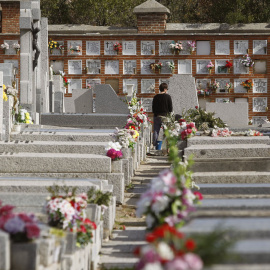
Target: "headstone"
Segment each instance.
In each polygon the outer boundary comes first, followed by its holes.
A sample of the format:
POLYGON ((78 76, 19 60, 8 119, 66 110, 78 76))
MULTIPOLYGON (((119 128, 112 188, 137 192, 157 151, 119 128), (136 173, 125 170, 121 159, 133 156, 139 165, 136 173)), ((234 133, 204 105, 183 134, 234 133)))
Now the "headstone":
POLYGON ((141 99, 142 101, 142 105, 146 111, 147 112, 152 112, 152 103, 153 99, 151 98, 143 98, 141 99))
POLYGON ((230 82, 230 79, 224 78, 226 79, 215 79, 215 81, 219 83, 219 88, 217 89, 217 93, 225 93, 229 92, 225 89, 226 84, 230 82))
POLYGON ((209 73, 208 70, 207 66, 211 60, 196 60, 196 73, 199 74, 207 74, 209 73))
POLYGON ((101 60, 86 60, 86 67, 88 68, 87 73, 88 74, 100 74, 101 72, 101 60))
MULTIPOLYGON (((60 56, 64 53, 61 52, 63 51, 58 48, 53 48, 55 49, 50 49, 49 52, 50 50, 50 55, 56 55, 60 56)), ((57 41, 59 45, 60 45, 64 46, 64 41, 57 41)), ((48 49, 46 50, 47 52, 48 50, 48 49)))
POLYGON ((95 85, 97 85, 101 84, 101 79, 86 79, 86 88, 90 89, 95 90, 95 85))
POLYGON ((86 41, 86 55, 100 55, 100 41, 86 41))
POLYGON ((141 74, 151 74, 151 75, 155 72, 151 69, 150 64, 151 64, 155 62, 154 60, 141 60, 141 74))
POLYGON ((197 41, 197 55, 210 55, 211 51, 211 48, 210 41, 197 41))
POLYGON ((253 98, 253 112, 266 112, 268 107, 267 102, 267 97, 255 97, 257 98, 253 98))
POLYGON ((267 79, 253 79, 253 93, 267 93, 267 83, 268 83, 267 79))
POLYGON ((192 74, 192 60, 178 60, 178 74, 192 74))
POLYGON ((9 45, 9 49, 6 49, 5 52, 6 55, 16 55, 17 53, 17 52, 13 45, 15 44, 19 44, 19 41, 17 40, 4 40, 4 43, 7 43, 9 45))
POLYGON ((12 85, 12 83, 14 79, 14 68, 12 63, 0 63, 0 71, 3 72, 3 84, 8 85, 12 85))
POLYGON ((102 113, 107 114, 105 113, 112 114, 128 114, 129 112, 127 105, 119 98, 113 89, 110 85, 102 84, 100 85, 96 85, 95 88, 95 92, 96 96, 95 101, 95 107, 96 113, 102 113))
POLYGON ((105 74, 119 74, 119 61, 117 60, 106 60, 105 63, 105 74))
POLYGON ((241 85, 241 83, 249 79, 245 78, 242 78, 240 79, 234 79, 234 93, 247 93, 247 89, 242 86, 244 85, 241 85))
POLYGON ((253 68, 254 72, 252 73, 257 74, 266 74, 267 72, 267 61, 265 60, 254 60, 254 70, 253 68))
POLYGON ((136 55, 136 41, 123 41, 122 46, 122 54, 125 55, 136 55))
POLYGON ((141 41, 141 55, 151 55, 155 54, 155 41, 141 41))
POLYGON ((66 97, 64 98, 65 112, 68 113, 93 113, 93 90, 91 89, 74 89, 72 92, 72 97, 66 97))
POLYGON ((82 89, 82 80, 80 79, 70 79, 69 82, 68 89, 68 93, 72 93, 73 89, 82 89))
POLYGON ((142 79, 141 82, 141 93, 155 93, 155 79, 142 79))
POLYGON ((123 73, 124 74, 136 74, 137 72, 136 64, 136 60, 124 60, 123 73))
POLYGON ((171 67, 170 69, 169 64, 174 62, 172 59, 170 60, 159 60, 159 62, 163 64, 162 68, 161 69, 161 74, 171 74, 172 72, 171 67))
POLYGON ((184 40, 179 42, 183 43, 182 44, 183 49, 180 51, 180 55, 189 55, 191 54, 189 44, 188 46, 188 42, 191 42, 191 40, 184 40))
POLYGON ((233 64, 234 70, 234 74, 248 74, 249 72, 249 68, 244 66, 241 62, 241 59, 234 59, 234 66, 233 64))
POLYGON ((215 54, 218 55, 229 55, 230 53, 230 41, 228 40, 216 40, 215 43, 215 54))
POLYGON ((211 79, 197 79, 196 82, 196 89, 201 90, 207 89, 209 88, 211 83, 211 79))
POLYGON ((69 40, 67 41, 68 51, 68 55, 82 55, 82 41, 80 40, 69 40))
POLYGON ((171 47, 170 49, 170 44, 174 41, 170 40, 163 40, 159 41, 159 55, 172 55, 173 53, 171 47))
POLYGON ((185 111, 189 109, 193 108, 198 105, 198 100, 196 88, 195 83, 195 79, 190 75, 174 75, 169 79, 170 83, 170 87, 168 93, 171 95, 173 104, 173 111, 177 114, 182 114, 184 110, 185 111))
POLYGON ((206 103, 206 111, 211 112, 216 112, 215 117, 219 117, 226 123, 227 123, 230 128, 247 126, 248 122, 248 103, 236 103, 238 104, 232 103, 217 103, 209 102, 211 103, 206 103))
POLYGON ((253 40, 253 54, 256 55, 263 55, 267 54, 267 40, 253 40))
POLYGON ((257 125, 255 126, 262 125, 267 120, 267 116, 254 116, 252 117, 253 123, 253 125, 257 125))
POLYGON ((229 103, 230 101, 230 99, 228 98, 216 98, 215 101, 217 103, 229 103))
POLYGON ((216 60, 215 63, 215 73, 218 74, 223 74, 225 73, 226 75, 227 71, 227 68, 225 68, 226 62, 226 60, 216 60))
POLYGON ((0 269, 3 270, 10 270, 10 246, 9 235, 3 231, 0 230, 0 269))
POLYGON ((243 55, 247 54, 248 48, 249 48, 248 41, 249 40, 234 40, 234 54, 237 55, 243 55))
POLYGON ((169 79, 159 79, 159 85, 162 83, 166 83, 168 86, 169 88, 169 79))
POLYGON ((114 40, 116 41, 106 40, 104 42, 104 55, 117 55, 117 51, 114 50, 114 46, 113 45, 118 42, 120 43, 121 42, 114 40))
POLYGON ((82 74, 82 61, 80 60, 68 60, 68 73, 71 74, 79 75, 82 74))
POLYGON ((138 89, 138 80, 136 79, 123 79, 123 93, 127 93, 129 95, 127 96, 132 96, 133 91, 137 91, 138 89))
POLYGON ((53 72, 55 75, 59 75, 60 73, 60 71, 64 71, 64 61, 62 60, 51 60, 50 65, 51 69, 52 67, 53 72))

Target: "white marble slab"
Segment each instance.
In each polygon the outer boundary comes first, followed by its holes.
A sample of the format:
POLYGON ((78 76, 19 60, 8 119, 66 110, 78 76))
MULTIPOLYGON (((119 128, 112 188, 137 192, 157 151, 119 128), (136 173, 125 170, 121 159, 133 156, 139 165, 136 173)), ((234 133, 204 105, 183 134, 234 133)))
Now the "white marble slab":
POLYGON ((132 96, 133 91, 137 91, 138 87, 138 80, 136 79, 123 79, 123 93, 127 93, 129 95, 127 96, 132 96))
MULTIPOLYGON (((55 48, 51 50, 50 48, 50 55, 56 55, 61 56, 62 55, 62 51, 59 49, 55 48)), ((65 46, 64 45, 64 41, 57 41, 59 45, 65 46)))
POLYGON ((95 85, 97 85, 101 84, 101 79, 86 79, 86 88, 94 89, 95 85))
POLYGON ((267 53, 267 40, 253 40, 253 54, 256 55, 266 55, 267 53))
POLYGON ((154 71, 150 68, 150 64, 155 62, 153 61, 155 60, 148 59, 146 60, 141 60, 141 74, 154 74, 154 71))
POLYGON ((122 46, 122 54, 125 55, 135 55, 137 54, 136 47, 136 41, 123 41, 122 46))
POLYGON ((267 79, 253 79, 253 93, 267 93, 267 86, 268 82, 267 79))
POLYGON ((172 40, 160 40, 159 43, 159 55, 172 55, 173 53, 170 47, 170 44, 174 41, 172 40))
POLYGON ((82 89, 82 80, 80 79, 71 79, 67 80, 69 81, 68 89, 68 93, 72 93, 72 90, 75 89, 82 89))
POLYGON ((214 80, 219 83, 220 86, 219 87, 216 92, 219 93, 225 93, 229 92, 225 89, 226 84, 230 82, 230 79, 226 78, 221 78, 219 79, 220 78, 214 80))
POLYGON ((178 74, 192 74, 192 60, 178 60, 178 74))
POLYGON ((249 74, 249 68, 244 66, 241 62, 242 59, 234 59, 234 64, 233 66, 234 74, 249 74))
POLYGON ((247 93, 247 89, 242 86, 241 83, 249 79, 245 78, 242 78, 240 79, 234 79, 234 93, 247 93))
POLYGON ((141 101, 142 99, 142 104, 146 111, 147 112, 152 112, 152 103, 153 99, 151 98, 142 98, 141 101))
POLYGON ((155 53, 155 41, 141 41, 141 55, 154 55, 155 53))
POLYGON ((68 47, 68 55, 82 55, 82 40, 69 40, 67 41, 68 47), (79 48, 80 50, 81 51, 76 51, 70 50, 73 48, 79 48))
POLYGON ((247 54, 248 48, 249 50, 249 45, 248 40, 234 40, 234 54, 239 55, 243 55, 247 54))
POLYGON ((168 64, 175 61, 171 60, 173 59, 169 60, 159 60, 159 63, 160 61, 163 65, 161 69, 161 74, 171 74, 172 72, 172 71, 169 66, 168 64))
POLYGON ((17 40, 4 40, 4 44, 5 43, 9 44, 9 49, 6 49, 5 52, 6 55, 16 55, 17 53, 16 49, 13 48, 13 44, 17 44, 20 42, 17 40))
POLYGON ((86 73, 91 74, 100 74, 101 72, 101 60, 89 59, 87 60, 86 61, 86 67, 88 68, 88 72, 86 73))
POLYGON ((230 101, 230 99, 228 98, 216 98, 215 102, 216 100, 216 103, 229 103, 230 101))
POLYGON ((100 41, 86 41, 86 55, 100 55, 100 41))
POLYGON ((82 74, 82 61, 80 60, 68 60, 68 73, 71 74, 78 75, 82 74))
POLYGON ((267 116, 253 116, 252 118, 253 122, 254 123, 252 124, 257 126, 262 124, 266 122, 264 121, 267 120, 267 116))
POLYGON ((117 60, 106 60, 105 63, 105 74, 119 74, 119 61, 117 60))
POLYGON ((197 41, 197 55, 210 55, 211 51, 211 48, 210 41, 197 41))
POLYGON ((64 61, 62 60, 51 60, 50 62, 50 66, 52 66, 53 72, 57 75, 61 74, 60 73, 59 71, 64 71, 64 61))
POLYGON ((113 40, 107 40, 105 41, 104 42, 104 55, 117 55, 117 51, 115 51, 113 46, 116 42, 120 42, 116 40, 112 41, 113 40))
POLYGON ((141 82, 141 93, 155 93, 155 79, 142 79, 141 82))
POLYGON ((266 108, 268 107, 267 104, 267 97, 257 97, 253 98, 253 112, 266 112, 266 108))
POLYGON ((136 64, 136 60, 124 60, 123 63, 123 74, 136 74, 137 70, 136 64))
POLYGON ((208 70, 207 66, 211 60, 196 60, 196 73, 199 74, 207 74, 209 73, 208 70))
POLYGON ((230 53, 230 41, 228 40, 216 40, 215 43, 215 54, 218 55, 229 55, 230 53))
POLYGON ((215 73, 218 74, 225 74, 229 73, 227 72, 227 68, 224 68, 227 63, 225 62, 229 60, 224 59, 226 60, 215 60, 215 73))
POLYGON ((211 79, 197 79, 196 82, 196 88, 200 90, 208 89, 209 88, 211 83, 211 79))

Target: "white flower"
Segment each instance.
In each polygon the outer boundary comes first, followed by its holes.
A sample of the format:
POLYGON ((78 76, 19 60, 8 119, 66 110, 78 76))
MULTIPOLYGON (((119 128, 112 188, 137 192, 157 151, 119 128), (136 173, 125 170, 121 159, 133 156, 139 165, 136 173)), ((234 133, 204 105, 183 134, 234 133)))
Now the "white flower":
POLYGON ((160 197, 156 197, 154 204, 153 202, 151 209, 152 207, 153 212, 157 215, 164 210, 165 210, 169 203, 169 198, 166 196, 158 196, 160 197))
POLYGON ((174 258, 174 254, 171 248, 164 242, 160 242, 157 247, 157 250, 161 258, 165 260, 172 260, 174 258))
POLYGON ((163 191, 165 187, 165 183, 164 182, 160 177, 155 177, 157 178, 153 178, 151 182, 151 191, 157 192, 162 191, 163 191))
POLYGON ((155 220, 149 213, 146 217, 146 223, 148 228, 152 227, 154 222, 155 222, 155 220))
POLYGON ((149 263, 144 266, 145 267, 141 269, 143 270, 163 270, 163 268, 160 263, 161 262, 156 262, 152 263, 149 263))
POLYGON ((115 149, 116 151, 120 151, 122 147, 119 142, 114 142, 110 141, 105 149, 107 151, 110 149, 115 149))
POLYGON ((138 201, 137 206, 136 215, 137 217, 141 217, 146 211, 149 206, 150 206, 152 198, 149 196, 145 196, 143 197, 138 201))

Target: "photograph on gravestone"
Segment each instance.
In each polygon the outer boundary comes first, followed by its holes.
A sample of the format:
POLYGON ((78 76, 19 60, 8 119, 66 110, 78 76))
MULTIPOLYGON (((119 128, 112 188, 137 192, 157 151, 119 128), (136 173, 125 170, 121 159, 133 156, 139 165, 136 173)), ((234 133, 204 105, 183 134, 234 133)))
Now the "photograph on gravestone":
POLYGON ((249 45, 248 40, 234 40, 234 54, 237 55, 244 55, 248 53, 249 45))
POLYGON ((241 83, 249 79, 245 78, 242 78, 240 79, 234 79, 234 93, 247 93, 247 89, 245 88, 243 87, 245 86, 241 85, 241 83))
POLYGON ((266 79, 253 79, 253 93, 267 93, 267 88, 268 80, 266 79))
POLYGON ((179 54, 182 55, 189 55, 191 54, 190 45, 189 47, 188 42, 191 42, 191 40, 182 40, 177 42, 181 42, 182 44, 183 50, 181 50, 179 54))
POLYGON ((227 83, 230 83, 230 79, 224 78, 224 79, 222 78, 218 79, 220 78, 214 80, 218 83, 219 83, 219 87, 217 88, 216 93, 228 93, 228 91, 225 86, 226 86, 227 83))
POLYGON ((68 60, 68 73, 71 74, 78 75, 82 74, 82 61, 80 60, 68 60))
POLYGON ((253 54, 256 55, 266 55, 267 53, 267 40, 253 40, 253 54))
POLYGON ((170 48, 170 44, 174 41, 170 40, 160 40, 159 43, 159 55, 172 55, 173 53, 172 49, 170 48))
POLYGON ((104 55, 117 55, 117 51, 114 50, 114 46, 113 45, 118 42, 120 43, 120 42, 116 40, 114 41, 110 40, 106 40, 105 42, 104 40, 104 55))
POLYGON ((241 62, 242 59, 234 59, 233 70, 234 70, 234 74, 249 74, 249 68, 243 65, 241 62))
POLYGON ((266 112, 267 110, 267 97, 255 97, 257 98, 253 98, 253 112, 266 112))
POLYGON ((69 40, 67 41, 68 51, 68 55, 82 55, 82 40, 69 40))
POLYGON ((105 79, 105 84, 108 84, 112 87, 116 94, 120 93, 119 92, 119 79, 105 79))
POLYGON ((253 116, 252 119, 253 125, 259 126, 258 125, 264 124, 267 119, 267 116, 253 116))
POLYGON ((210 41, 197 41, 197 55, 210 55, 211 51, 211 48, 210 41))
POLYGON ((136 79, 123 79, 123 93, 127 93, 128 96, 132 96, 133 91, 137 92, 138 86, 138 80, 136 79))
POLYGON ((86 70, 87 74, 100 74, 101 72, 101 60, 88 59, 87 61, 86 59, 86 70))
POLYGON ((196 82, 196 89, 200 90, 209 89, 211 84, 211 79, 197 79, 196 82))
POLYGON ((174 65, 174 61, 172 60, 159 60, 159 63, 162 63, 163 65, 161 69, 161 74, 171 74, 173 73, 171 67, 170 69, 170 64, 173 63, 174 65))
POLYGON ((142 79, 141 82, 141 93, 155 93, 155 79, 142 79))
POLYGON ((169 89, 169 84, 170 80, 168 79, 159 79, 159 85, 162 83, 166 83, 168 86, 169 89))
POLYGON ((145 108, 146 112, 152 112, 152 100, 154 99, 150 98, 143 98, 141 99, 142 103, 142 106, 145 108))
POLYGON ((86 41, 86 55, 100 55, 100 41, 86 41))
POLYGON ((64 71, 64 61, 60 60, 51 60, 50 63, 50 67, 52 67, 53 72, 55 75, 59 75, 60 73, 60 71, 64 71))
POLYGON ((192 60, 178 60, 178 74, 192 74, 192 60))
POLYGON ((68 93, 72 93, 72 90, 75 89, 82 89, 82 80, 80 79, 69 79, 68 92, 68 93))
POLYGON ((136 47, 136 41, 123 41, 122 46, 122 54, 125 55, 136 55, 137 52, 136 47))
POLYGON ((230 41, 228 40, 216 40, 215 43, 215 55, 229 55, 230 53, 230 41))
POLYGON ((8 44, 8 49, 5 49, 5 55, 16 55, 19 50, 17 49, 16 48, 16 47, 20 47, 19 42, 18 40, 4 40, 4 45, 5 43, 8 44))
POLYGON ((124 60, 123 63, 123 74, 135 74, 137 73, 136 60, 124 60))
POLYGON ((105 63, 105 74, 119 74, 119 60, 106 60, 105 63))
POLYGON ((155 54, 155 41, 141 41, 141 55, 151 55, 155 54))
POLYGON ((215 101, 217 103, 230 103, 230 99, 228 98, 216 98, 215 101))
POLYGON ((227 60, 215 60, 215 73, 218 74, 225 74, 223 73, 227 74, 228 73, 228 69, 225 67, 226 63, 227 60))
POLYGON ((101 84, 101 79, 86 79, 86 88, 95 90, 95 85, 97 85, 101 84))
MULTIPOLYGON (((55 49, 50 49, 49 51, 51 56, 52 55, 62 55, 62 50, 59 48, 53 48, 55 49)), ((56 41, 59 45, 64 46, 64 41, 56 41)))
POLYGON ((151 69, 150 64, 154 63, 156 61, 152 60, 141 60, 141 74, 154 74, 154 71, 151 69))
POLYGON ((196 73, 199 74, 208 74, 209 72, 207 66, 211 60, 196 60, 196 73))
POLYGON ((254 60, 253 73, 256 74, 266 74, 267 72, 267 60, 254 60))

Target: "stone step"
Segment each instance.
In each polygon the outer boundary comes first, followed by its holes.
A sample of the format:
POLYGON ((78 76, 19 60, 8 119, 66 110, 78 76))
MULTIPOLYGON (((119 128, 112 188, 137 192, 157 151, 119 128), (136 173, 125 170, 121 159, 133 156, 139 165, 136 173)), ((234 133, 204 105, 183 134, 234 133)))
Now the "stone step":
POLYGON ((270 173, 269 171, 261 172, 255 170, 253 171, 226 171, 226 173, 223 172, 225 171, 215 172, 195 172, 193 175, 193 179, 196 183, 200 185, 200 183, 219 183, 217 184, 226 183, 270 183, 270 173))
POLYGON ((253 136, 254 137, 246 136, 241 136, 221 137, 199 136, 196 136, 191 138, 189 138, 187 143, 187 147, 189 147, 193 145, 211 145, 216 144, 214 145, 227 144, 270 144, 270 138, 267 136, 257 136, 259 137, 253 136))
POLYGON ((215 158, 207 159, 194 159, 194 163, 191 168, 193 172, 219 172, 244 171, 248 171, 269 172, 270 170, 270 156, 268 157, 252 157, 254 158, 246 157, 248 158, 242 157, 241 159, 231 158, 219 158, 213 159, 215 158))
POLYGON ((20 141, 16 140, 11 142, 0 142, 0 153, 8 152, 6 153, 15 152, 24 152, 47 153, 73 153, 88 154, 105 155, 105 147, 107 146, 107 142, 84 142, 76 141, 72 142, 62 141, 20 141))
POLYGON ((232 158, 255 157, 270 157, 270 145, 260 144, 226 144, 218 145, 214 144, 212 145, 193 145, 185 149, 185 156, 193 155, 195 159, 219 158, 232 158))
POLYGON ((0 155, 0 169, 1 173, 59 173, 63 172, 67 173, 70 172, 92 172, 101 173, 99 172, 107 173, 111 173, 111 159, 105 156, 88 154, 73 154, 51 153, 12 153, 10 154, 4 154, 0 155))
POLYGON ((221 194, 219 195, 228 194, 270 194, 270 184, 199 184, 200 190, 201 193, 205 195, 206 194, 221 194))
POLYGON ((270 264, 230 264, 228 265, 214 265, 210 267, 204 267, 204 269, 202 270, 269 270, 270 268, 270 264))

